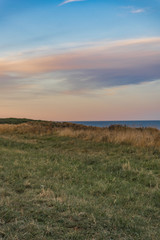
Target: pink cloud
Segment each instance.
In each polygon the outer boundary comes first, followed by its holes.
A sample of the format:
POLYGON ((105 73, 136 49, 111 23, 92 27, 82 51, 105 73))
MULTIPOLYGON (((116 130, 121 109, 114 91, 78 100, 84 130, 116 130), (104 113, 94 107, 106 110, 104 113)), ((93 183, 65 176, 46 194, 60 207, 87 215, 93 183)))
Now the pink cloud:
POLYGON ((24 55, 24 59, 16 60, 4 59, 0 61, 0 74, 5 74, 3 73, 10 72, 16 74, 22 74, 45 73, 55 71, 68 70, 89 69, 93 69, 97 68, 102 69, 111 69, 116 68, 120 69, 125 67, 126 68, 131 68, 135 66, 140 66, 157 64, 160 59, 160 38, 148 38, 144 39, 134 39, 121 41, 105 42, 101 42, 93 44, 90 46, 74 50, 68 50, 68 52, 56 54, 52 54, 47 56, 33 57, 26 59, 24 55))

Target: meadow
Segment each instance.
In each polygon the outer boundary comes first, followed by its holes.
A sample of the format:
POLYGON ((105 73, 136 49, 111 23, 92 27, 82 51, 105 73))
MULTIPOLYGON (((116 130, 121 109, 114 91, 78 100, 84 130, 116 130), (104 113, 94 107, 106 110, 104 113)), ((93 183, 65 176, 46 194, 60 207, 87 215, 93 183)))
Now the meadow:
POLYGON ((62 123, 39 121, 33 121, 26 119, 0 119, 0 239, 11 240, 51 240, 55 239, 60 240, 104 240, 159 240, 160 230, 160 130, 149 128, 132 128, 117 126, 112 126, 108 128, 85 127, 85 126, 68 123, 62 123))

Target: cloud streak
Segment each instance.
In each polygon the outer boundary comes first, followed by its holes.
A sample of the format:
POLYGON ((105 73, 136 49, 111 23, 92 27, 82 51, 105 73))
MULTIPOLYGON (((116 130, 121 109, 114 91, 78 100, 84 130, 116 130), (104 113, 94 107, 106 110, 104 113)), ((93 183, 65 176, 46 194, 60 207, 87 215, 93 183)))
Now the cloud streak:
POLYGON ((145 9, 141 9, 143 8, 139 9, 133 9, 132 8, 131 13, 136 14, 137 14, 145 12, 145 9))
POLYGON ((121 41, 105 42, 101 42, 90 45, 83 48, 77 49, 73 49, 59 53, 46 55, 44 51, 42 56, 27 58, 24 55, 24 59, 16 60, 5 59, 0 60, 0 72, 7 71, 17 73, 23 73, 27 74, 42 73, 56 71, 60 70, 91 69, 99 68, 102 69, 108 69, 119 68, 119 69, 131 67, 138 65, 139 66, 156 64, 159 60, 160 56, 160 38, 148 38, 144 39, 134 39, 121 41))
POLYGON ((76 2, 81 2, 86 0, 67 0, 58 5, 61 6, 69 3, 76 2))
POLYGON ((132 6, 127 6, 125 7, 121 7, 124 9, 128 9, 129 11, 129 13, 136 14, 138 14, 146 12, 146 9, 144 8, 136 8, 132 6))
POLYGON ((93 91, 100 89, 133 84, 137 84, 145 82, 149 82, 160 79, 160 38, 146 38, 142 39, 135 39, 107 42, 107 41, 85 44, 84 47, 77 48, 54 54, 47 55, 42 52, 45 56, 33 57, 23 58, 18 60, 2 59, 0 61, 0 74, 1 92, 4 89, 10 89, 14 88, 23 91, 30 91, 36 95, 69 94, 89 94, 93 91))

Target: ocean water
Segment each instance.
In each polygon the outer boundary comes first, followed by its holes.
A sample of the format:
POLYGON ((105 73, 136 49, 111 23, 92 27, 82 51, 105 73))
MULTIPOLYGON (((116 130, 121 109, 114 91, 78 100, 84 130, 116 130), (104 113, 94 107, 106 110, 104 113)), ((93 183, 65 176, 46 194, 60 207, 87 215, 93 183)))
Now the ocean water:
POLYGON ((157 120, 153 121, 70 121, 73 123, 82 124, 88 126, 105 127, 109 127, 107 126, 118 124, 116 125, 121 125, 126 126, 124 125, 131 127, 153 127, 159 129, 160 129, 160 120, 157 120))

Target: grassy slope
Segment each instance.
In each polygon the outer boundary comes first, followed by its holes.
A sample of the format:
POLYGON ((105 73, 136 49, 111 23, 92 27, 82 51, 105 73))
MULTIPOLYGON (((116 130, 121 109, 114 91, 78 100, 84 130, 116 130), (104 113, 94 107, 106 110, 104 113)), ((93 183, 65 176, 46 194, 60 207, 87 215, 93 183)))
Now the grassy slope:
POLYGON ((22 118, 23 119, 11 118, 0 118, 0 124, 18 124, 25 123, 29 121, 33 121, 33 120, 22 118))
POLYGON ((160 153, 157 149, 133 147, 125 144, 97 143, 76 138, 62 137, 52 134, 51 136, 43 135, 32 136, 19 134, 7 134, 0 134, 0 238, 9 240, 14 239, 22 240, 65 239, 105 239, 109 240, 126 239, 138 239, 142 240, 159 239, 160 233, 160 218, 160 192, 159 188, 160 180, 160 153))

